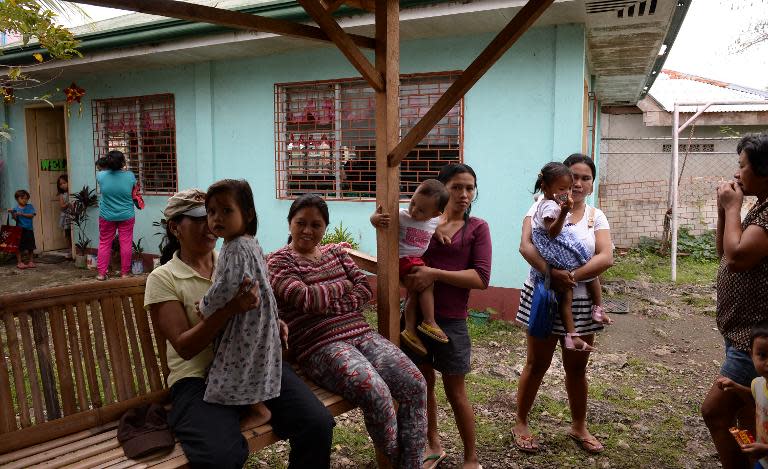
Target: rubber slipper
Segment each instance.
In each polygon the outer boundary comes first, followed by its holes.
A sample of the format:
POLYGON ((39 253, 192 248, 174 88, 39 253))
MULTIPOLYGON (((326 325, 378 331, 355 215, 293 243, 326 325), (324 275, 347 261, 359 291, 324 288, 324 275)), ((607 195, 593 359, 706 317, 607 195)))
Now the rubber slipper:
POLYGON ((439 327, 435 327, 423 322, 417 326, 417 329, 432 339, 442 343, 449 343, 449 338, 445 334, 439 327))
POLYGON ((577 337, 575 334, 567 333, 564 339, 564 348, 570 351, 583 352, 594 352, 595 348, 590 345, 589 343, 583 342, 581 347, 576 347, 573 341, 573 337, 577 337))
POLYGON ((531 435, 521 435, 513 431, 512 433, 513 437, 513 441, 515 445, 520 451, 531 454, 536 454, 539 450, 539 445, 537 440, 535 436, 531 435))
POLYGON ((407 330, 403 330, 400 334, 400 336, 402 343, 421 356, 426 356, 428 352, 426 348, 423 344, 419 338, 412 334, 407 330))
POLYGON ((28 268, 26 264, 22 263, 18 263, 16 266, 18 269, 23 270, 27 269, 28 268))
POLYGON ((586 438, 581 437, 573 433, 569 432, 568 436, 572 439, 585 451, 591 454, 598 454, 603 452, 604 448, 602 444, 593 436, 586 438))
POLYGON ((608 325, 613 324, 613 320, 605 313, 605 308, 600 305, 594 305, 592 308, 592 315, 593 321, 599 324, 608 325))
POLYGON ((428 456, 424 458, 423 463, 424 465, 431 461, 435 462, 425 468, 429 469, 433 469, 438 467, 443 460, 447 457, 447 452, 443 451, 439 454, 435 453, 428 456))

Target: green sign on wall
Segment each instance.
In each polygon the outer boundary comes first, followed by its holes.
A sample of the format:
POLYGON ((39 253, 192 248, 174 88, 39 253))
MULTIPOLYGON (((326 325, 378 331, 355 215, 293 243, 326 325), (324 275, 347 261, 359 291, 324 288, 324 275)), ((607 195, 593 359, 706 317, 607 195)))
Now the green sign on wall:
POLYGON ((67 167, 67 163, 66 159, 46 159, 40 161, 40 166, 41 171, 64 171, 67 167))

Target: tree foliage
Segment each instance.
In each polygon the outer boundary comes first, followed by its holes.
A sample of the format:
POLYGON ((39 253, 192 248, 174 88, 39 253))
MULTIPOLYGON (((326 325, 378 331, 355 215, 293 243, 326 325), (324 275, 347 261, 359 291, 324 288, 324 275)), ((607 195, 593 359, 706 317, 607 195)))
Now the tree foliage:
MULTIPOLYGON (((22 44, 25 48, 34 39, 47 51, 48 59, 41 53, 36 53, 32 56, 38 64, 51 60, 59 60, 83 56, 77 49, 78 43, 71 31, 55 23, 57 15, 68 16, 74 14, 87 15, 77 6, 55 0, 0 0, 0 32, 21 35, 22 44)), ((0 66, 0 101, 12 102, 17 98, 16 91, 43 87, 47 84, 29 74, 36 64, 24 65, 5 64, 0 66)), ((32 98, 20 98, 32 101, 44 101, 49 103, 50 93, 42 93, 32 98)), ((0 132, 0 142, 10 139, 10 129, 5 124, 0 132)), ((0 56, 4 52, 0 48, 0 56)))
POLYGON ((743 52, 753 47, 763 43, 768 43, 768 0, 749 0, 751 1, 735 2, 732 5, 732 9, 743 12, 746 23, 746 26, 741 32, 740 36, 733 45, 733 49, 737 52, 743 52))
MULTIPOLYGON (((25 47, 35 37, 42 47, 46 49, 53 59, 66 59, 81 55, 76 49, 78 42, 70 31, 54 22, 58 12, 66 12, 67 8, 58 2, 35 0, 3 0, 0 4, 0 30, 7 33, 19 33, 22 37, 22 43, 25 47)), ((45 58, 41 56, 38 61, 45 58)))

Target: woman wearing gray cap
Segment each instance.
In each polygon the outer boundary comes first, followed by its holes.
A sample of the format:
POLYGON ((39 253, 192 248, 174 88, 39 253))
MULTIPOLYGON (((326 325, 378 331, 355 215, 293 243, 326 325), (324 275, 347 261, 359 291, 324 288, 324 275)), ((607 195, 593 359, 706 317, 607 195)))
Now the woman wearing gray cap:
MULTIPOLYGON (((254 308, 258 301, 258 284, 249 289, 245 281, 241 292, 223 308, 203 320, 198 313, 196 305, 212 285, 211 278, 217 261, 216 238, 208 228, 205 206, 205 193, 193 188, 170 197, 164 212, 167 223, 168 242, 161 253, 161 267, 153 271, 147 279, 144 307, 150 311, 153 323, 168 341, 167 364, 170 371, 168 378, 172 401, 169 422, 192 467, 240 468, 248 457, 248 445, 240 431, 240 420, 248 406, 228 406, 204 402, 205 374, 213 358, 213 341, 232 316, 254 308)), ((291 448, 289 468, 324 468, 330 466, 330 451, 334 421, 332 416, 285 361, 283 365, 280 396, 265 402, 272 414, 271 424, 276 435, 290 440, 291 448)), ((281 335, 287 336, 287 328, 281 322, 281 335)))

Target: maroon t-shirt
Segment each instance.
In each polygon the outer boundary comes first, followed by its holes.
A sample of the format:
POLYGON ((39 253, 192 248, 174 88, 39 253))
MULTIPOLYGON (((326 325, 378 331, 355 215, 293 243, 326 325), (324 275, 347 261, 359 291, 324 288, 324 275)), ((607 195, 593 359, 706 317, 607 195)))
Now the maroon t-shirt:
MULTIPOLYGON (((490 232, 487 222, 479 218, 470 217, 463 228, 459 229, 454 235, 450 245, 443 245, 434 236, 430 242, 429 246, 423 257, 428 266, 448 271, 459 271, 469 269, 475 269, 486 287, 489 283, 491 270, 492 250, 490 232)), ((467 309, 470 289, 462 288, 440 282, 434 282, 435 313, 436 317, 452 319, 466 319, 468 315, 467 309)))

